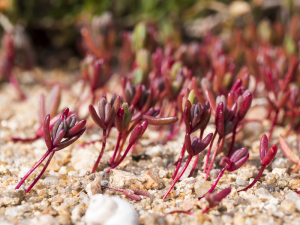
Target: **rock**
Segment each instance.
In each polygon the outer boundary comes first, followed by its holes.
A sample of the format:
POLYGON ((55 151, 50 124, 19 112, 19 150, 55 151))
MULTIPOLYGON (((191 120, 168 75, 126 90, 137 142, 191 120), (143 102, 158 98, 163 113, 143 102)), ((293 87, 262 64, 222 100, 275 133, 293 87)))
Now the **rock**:
POLYGON ((265 181, 266 179, 267 184, 271 184, 276 182, 276 181, 279 177, 279 175, 271 173, 268 173, 265 177, 265 181))
POLYGON ((89 196, 91 197, 93 195, 98 194, 102 194, 101 185, 101 179, 98 177, 97 177, 93 180, 95 181, 93 181, 87 185, 86 190, 89 196))
POLYGON ((84 214, 84 212, 82 208, 78 205, 79 206, 77 206, 72 210, 71 215, 71 220, 75 225, 75 223, 80 221, 81 218, 84 214))
POLYGON ((272 171, 272 173, 278 175, 279 177, 283 177, 286 172, 287 172, 287 168, 274 168, 272 171))
POLYGON ((3 165, 0 165, 0 176, 7 175, 11 175, 11 174, 10 170, 3 165))
POLYGON ((296 201, 296 208, 299 213, 300 211, 300 200, 296 201))
POLYGON ((56 218, 60 225, 71 225, 71 220, 70 215, 60 215, 56 217, 56 218))
POLYGON ((0 206, 4 205, 5 206, 14 205, 18 205, 20 201, 20 199, 16 197, 17 198, 4 197, 2 198, 0 198, 0 206))
POLYGON ((84 149, 80 149, 73 155, 71 159, 71 163, 75 170, 82 170, 80 169, 92 170, 92 168, 97 158, 97 152, 90 149, 86 149, 82 148, 84 149))
POLYGON ((300 180, 296 179, 292 179, 290 180, 289 181, 289 186, 290 186, 292 190, 299 190, 300 188, 300 180))
POLYGON ((158 175, 154 172, 149 170, 150 171, 147 171, 144 175, 143 173, 142 178, 145 178, 146 182, 145 185, 144 183, 146 189, 161 189, 163 188, 163 184, 158 175))
POLYGON ((144 225, 166 225, 168 224, 164 217, 160 215, 155 213, 150 213, 152 214, 147 214, 147 215, 144 220, 144 225))
POLYGON ((40 224, 47 225, 59 225, 59 222, 53 217, 49 215, 43 215, 38 218, 33 218, 35 219, 31 220, 31 224, 34 225, 42 225, 40 224))
POLYGON ((300 200, 300 197, 299 196, 296 192, 290 191, 285 195, 285 200, 296 203, 296 202, 300 200))
POLYGON ((117 197, 110 197, 99 194, 92 196, 87 210, 85 216, 85 221, 87 225, 115 225, 119 224, 126 225, 138 225, 139 223, 138 215, 130 204, 124 200, 117 197))
POLYGON ((25 204, 14 207, 9 207, 5 212, 5 216, 12 218, 16 218, 21 216, 26 212, 30 210, 29 204, 27 203, 25 204))
POLYGON ((291 163, 289 159, 285 158, 276 158, 272 164, 272 169, 279 168, 287 169, 288 168, 291 166, 291 163))
POLYGON ((243 133, 246 139, 247 138, 248 138, 253 141, 253 140, 257 140, 261 134, 263 130, 263 127, 261 123, 253 122, 249 122, 251 123, 247 123, 243 128, 243 133))
POLYGON ((52 198, 52 202, 55 202, 62 203, 64 200, 61 196, 57 195, 52 198))
POLYGON ((200 179, 202 180, 199 180, 195 183, 194 188, 195 192, 198 197, 200 197, 207 193, 209 189, 210 189, 212 184, 211 183, 211 182, 203 180, 205 179, 200 179))
POLYGON ((226 224, 232 224, 233 222, 233 218, 228 215, 224 215, 221 217, 223 222, 226 224))
POLYGON ((280 206, 280 210, 286 214, 290 215, 294 213, 296 208, 296 204, 293 202, 288 201, 284 200, 281 204, 280 206))
POLYGON ((187 191, 192 190, 197 180, 195 179, 197 178, 189 177, 191 178, 186 178, 180 182, 176 183, 175 188, 176 186, 176 192, 177 190, 178 194, 182 192, 188 193, 187 192, 187 191))
POLYGON ((164 150, 164 147, 161 145, 156 145, 152 147, 149 147, 147 150, 147 155, 154 157, 161 156, 164 150))
POLYGON ((162 168, 160 168, 158 174, 160 178, 167 178, 168 176, 168 172, 169 174, 168 170, 166 170, 162 168))
POLYGON ((236 180, 236 184, 239 186, 247 186, 248 185, 248 181, 247 183, 244 179, 238 178, 236 180))
POLYGON ((134 185, 137 189, 139 185, 141 187, 143 186, 142 183, 146 181, 146 179, 141 177, 135 176, 134 174, 120 170, 112 169, 110 173, 111 173, 110 177, 109 178, 110 185, 119 188, 130 188, 134 185))
POLYGON ((255 189, 255 194, 260 200, 265 201, 269 200, 270 199, 272 195, 265 189, 264 188, 260 188, 256 190, 255 189))
POLYGON ((8 191, 4 192, 1 193, 3 197, 6 196, 4 197, 14 198, 18 198, 22 199, 25 195, 25 191, 21 189, 16 189, 18 190, 13 189, 9 189, 11 190, 6 190, 8 191))
POLYGON ((219 169, 212 169, 210 172, 209 177, 210 175, 210 179, 214 179, 217 178, 218 175, 220 171, 219 169))
POLYGON ((53 157, 49 164, 49 165, 46 170, 48 172, 52 170, 56 172, 58 172, 60 169, 60 167, 57 162, 55 158, 56 157, 53 157))

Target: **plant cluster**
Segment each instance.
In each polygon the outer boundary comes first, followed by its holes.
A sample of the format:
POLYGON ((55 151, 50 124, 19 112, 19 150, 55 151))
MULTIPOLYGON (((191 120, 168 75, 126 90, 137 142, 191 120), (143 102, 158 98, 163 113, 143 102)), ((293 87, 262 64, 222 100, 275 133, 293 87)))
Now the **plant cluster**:
MULTIPOLYGON (((277 152, 277 146, 273 145, 269 148, 269 142, 276 141, 272 137, 274 126, 290 124, 288 134, 293 130, 299 133, 300 128, 299 62, 297 49, 283 44, 285 38, 292 44, 300 42, 299 28, 293 26, 283 38, 283 24, 260 24, 256 27, 250 23, 244 30, 238 29, 234 30, 228 39, 207 32, 201 43, 180 44, 169 38, 164 46, 160 46, 157 37, 157 28, 154 24, 142 22, 136 25, 132 33, 125 32, 119 55, 120 74, 119 81, 122 91, 115 93, 108 90, 106 85, 112 74, 113 51, 115 47, 116 29, 109 14, 95 18, 89 27, 82 27, 83 48, 87 52, 82 64, 82 80, 90 86, 90 96, 77 104, 76 112, 89 100, 89 114, 93 121, 102 131, 102 148, 91 172, 96 173, 106 147, 106 140, 113 129, 117 129, 118 135, 107 173, 119 166, 128 154, 134 151, 136 144, 148 128, 159 130, 160 134, 159 142, 163 144, 175 138, 181 130, 185 133, 179 158, 174 164, 176 168, 172 178, 174 181, 162 198, 166 199, 178 180, 183 176, 193 157, 196 157, 189 176, 193 176, 201 153, 205 151, 206 157, 203 169, 205 179, 209 179, 217 154, 223 154, 220 165, 224 165, 207 195, 199 196, 199 199, 205 197, 210 206, 203 213, 215 206, 232 191, 229 187, 216 194, 212 193, 225 171, 232 172, 243 166, 249 158, 248 147, 236 146, 237 142, 236 137, 246 123, 256 121, 244 119, 255 97, 264 97, 268 103, 268 117, 271 122, 268 138, 265 134, 261 137, 260 150, 261 169, 252 183, 247 187, 238 191, 246 191, 258 181, 266 167, 271 163, 277 152), (214 125, 214 132, 203 137, 208 125, 214 125), (187 162, 182 166, 186 151, 188 155, 187 162), (102 96, 97 94, 98 89, 102 91, 102 96), (274 41, 269 32, 274 32, 274 41), (123 150, 128 141, 127 148, 123 150)), ((39 162, 29 171, 16 188, 20 187, 27 177, 49 156, 47 163, 41 173, 26 192, 30 190, 44 172, 55 152, 68 146, 78 139, 85 130, 85 119, 76 124, 75 114, 70 115, 67 108, 59 117, 55 117, 59 102, 60 90, 56 86, 46 100, 41 96, 39 118, 46 118, 37 132, 37 137, 44 136, 48 150, 39 162), (54 119, 50 121, 50 115, 54 119)), ((284 153, 297 166, 293 173, 300 169, 300 158, 291 150, 282 137, 279 137, 279 143, 284 153)), ((123 193, 131 199, 140 200, 139 195, 146 195, 135 190, 124 190, 103 186, 123 193)))

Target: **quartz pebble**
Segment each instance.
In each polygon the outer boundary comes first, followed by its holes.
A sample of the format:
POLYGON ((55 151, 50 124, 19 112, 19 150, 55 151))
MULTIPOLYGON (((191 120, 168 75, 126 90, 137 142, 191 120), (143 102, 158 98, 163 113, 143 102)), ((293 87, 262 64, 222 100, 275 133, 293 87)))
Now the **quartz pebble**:
MULTIPOLYGON (((129 188, 133 185, 140 186, 142 186, 142 183, 146 181, 146 179, 141 177, 139 177, 131 173, 115 169, 112 169, 110 172, 109 182, 111 185, 112 186, 119 188, 129 188)), ((150 186, 152 185, 150 184, 149 184, 150 186)))
POLYGON ((236 180, 236 184, 239 186, 245 186, 249 183, 244 180, 245 179, 238 178, 236 180))
POLYGON ((209 189, 210 189, 212 185, 211 182, 207 181, 203 180, 205 179, 200 179, 202 180, 199 180, 195 183, 194 188, 195 192, 197 197, 200 197, 207 193, 209 189))
POLYGON ((271 194, 264 188, 260 188, 256 190, 255 193, 255 194, 260 200, 265 201, 269 200, 271 198, 271 194))
POLYGON ((272 169, 279 168, 287 169, 288 168, 291 166, 291 161, 290 163, 289 159, 285 158, 277 158, 273 161, 272 165, 272 169))
POLYGON ((117 197, 110 197, 99 194, 95 194, 91 199, 85 215, 85 221, 87 225, 115 225, 119 224, 126 225, 139 225, 138 215, 129 203, 117 197))
POLYGON ((95 180, 88 184, 86 188, 87 192, 90 197, 93 195, 98 194, 102 194, 101 185, 101 181, 99 177, 96 177, 95 180))
POLYGON ((284 200, 281 204, 280 206, 280 210, 285 213, 285 214, 290 215, 294 213, 296 208, 296 204, 293 202, 288 201, 284 200))
POLYGON ((298 194, 292 191, 289 191, 285 196, 285 200, 296 203, 296 202, 300 200, 300 198, 298 194))

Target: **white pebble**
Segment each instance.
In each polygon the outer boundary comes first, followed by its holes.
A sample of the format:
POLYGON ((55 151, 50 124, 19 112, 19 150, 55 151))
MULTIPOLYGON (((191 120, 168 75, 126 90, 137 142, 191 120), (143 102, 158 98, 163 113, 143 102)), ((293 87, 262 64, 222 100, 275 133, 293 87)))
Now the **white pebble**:
POLYGON ((85 222, 89 225, 114 225, 118 224, 127 225, 139 225, 138 215, 130 204, 124 200, 117 197, 110 197, 99 194, 92 197, 85 215, 85 222))

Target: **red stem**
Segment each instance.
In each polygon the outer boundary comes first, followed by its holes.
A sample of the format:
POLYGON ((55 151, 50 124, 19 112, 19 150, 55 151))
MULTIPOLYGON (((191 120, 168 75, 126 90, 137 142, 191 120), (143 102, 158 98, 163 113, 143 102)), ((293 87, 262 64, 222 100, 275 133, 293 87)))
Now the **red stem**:
POLYGON ((51 152, 51 153, 48 160, 46 164, 39 175, 38 176, 34 181, 29 187, 26 191, 25 193, 28 193, 37 182, 41 177, 47 168, 51 160, 54 155, 55 151, 51 152))
POLYGON ((219 137, 216 148, 215 149, 213 156, 210 163, 209 169, 207 170, 205 179, 206 181, 208 177, 213 165, 216 155, 218 151, 219 146, 222 139, 222 137, 219 137))
POLYGON ((108 174, 112 168, 113 169, 119 165, 124 159, 129 151, 133 144, 129 144, 127 147, 127 148, 120 160, 110 168, 107 172, 108 174))
POLYGON ((119 133, 116 146, 114 150, 114 151, 110 164, 110 166, 113 165, 116 155, 118 151, 120 142, 122 137, 122 133, 119 133))
POLYGON ((271 128, 269 132, 269 137, 268 135, 269 141, 271 139, 274 127, 276 123, 278 115, 279 110, 277 109, 275 112, 275 116, 274 116, 271 128))
MULTIPOLYGON (((218 182, 224 173, 226 168, 225 166, 223 169, 222 167, 222 169, 219 173, 215 182, 208 192, 206 193, 212 193, 212 192, 216 186, 218 182)), ((198 200, 202 199, 206 194, 202 195, 204 196, 198 198, 198 200)))
POLYGON ((33 138, 23 138, 25 139, 21 138, 17 138, 13 137, 9 140, 16 142, 18 141, 25 142, 32 142, 40 138, 41 137, 37 135, 33 138))
POLYGON ((238 191, 239 192, 243 191, 247 191, 249 189, 253 186, 254 186, 254 184, 258 181, 261 176, 263 172, 266 167, 266 165, 262 165, 260 170, 259 172, 253 181, 250 185, 243 189, 238 191))
POLYGON ((184 143, 181 151, 180 157, 177 163, 177 166, 172 178, 174 180, 175 179, 180 167, 184 156, 185 150, 185 145, 184 143))
POLYGON ((91 173, 95 173, 97 169, 99 163, 103 155, 106 144, 106 130, 107 129, 103 130, 103 134, 102 147, 101 151, 98 157, 96 162, 95 163, 91 173))
POLYGON ((211 141, 207 154, 206 161, 204 165, 204 171, 202 172, 206 173, 207 168, 209 160, 209 158, 212 146, 217 133, 217 132, 216 130, 211 141))
POLYGON ((106 188, 117 191, 121 192, 124 190, 117 188, 103 185, 100 186, 106 188))
POLYGON ((233 148, 235 140, 236 133, 236 129, 239 121, 237 121, 233 129, 232 137, 231 144, 229 150, 227 154, 227 158, 228 157, 231 155, 233 148))
POLYGON ((51 151, 48 150, 40 160, 32 167, 22 179, 15 188, 15 189, 19 189, 20 187, 31 173, 46 159, 44 158, 47 158, 51 151))
POLYGON ((189 156, 189 157, 185 165, 180 174, 174 181, 170 188, 168 190, 163 197, 163 199, 165 199, 173 188, 179 179, 181 178, 190 162, 192 158, 192 156, 189 156))

